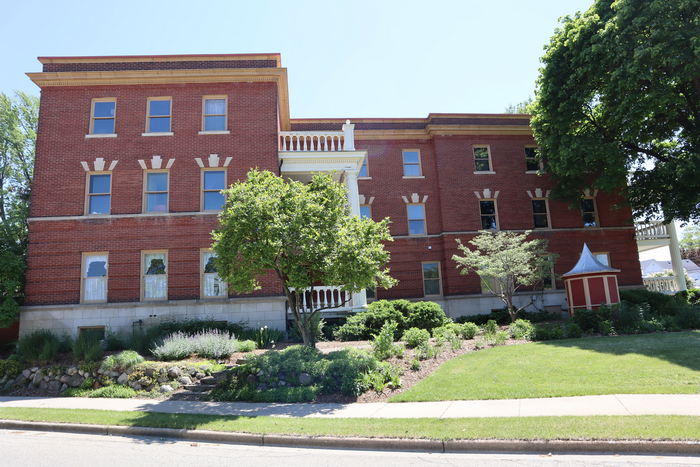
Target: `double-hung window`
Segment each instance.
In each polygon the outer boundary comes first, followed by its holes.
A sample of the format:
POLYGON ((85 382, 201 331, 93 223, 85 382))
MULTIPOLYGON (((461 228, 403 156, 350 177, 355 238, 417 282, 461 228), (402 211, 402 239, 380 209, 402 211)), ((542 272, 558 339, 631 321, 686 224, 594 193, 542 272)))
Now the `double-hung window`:
POLYGON ((217 271, 215 262, 216 258, 215 254, 211 251, 202 251, 201 256, 201 288, 202 298, 227 297, 227 288, 226 284, 219 276, 217 271))
POLYGON ((171 133, 172 101, 170 97, 158 97, 154 98, 149 98, 147 106, 147 126, 146 130, 147 134, 167 134, 171 133))
POLYGON ((525 153, 526 169, 527 172, 537 172, 542 167, 538 158, 538 151, 537 147, 525 147, 524 150, 525 153))
POLYGON ((426 235, 426 229, 425 208, 424 204, 407 204, 407 214, 409 235, 426 235))
POLYGON ((105 214, 110 214, 111 188, 111 174, 107 173, 88 173, 87 190, 86 211, 88 215, 105 214))
POLYGON ((473 149, 475 172, 491 172, 492 170, 491 159, 490 154, 490 150, 489 146, 474 146, 473 149))
POLYGON ((115 135, 116 104, 116 99, 112 98, 99 98, 92 100, 91 119, 89 133, 92 135, 115 135))
POLYGON ((594 227, 598 226, 598 222, 595 201, 593 197, 586 197, 581 200, 582 221, 584 227, 594 227))
POLYGON ((371 210, 371 206, 370 205, 362 204, 364 205, 360 205, 360 217, 363 218, 372 218, 371 210))
POLYGON ((534 227, 540 229, 544 229, 549 228, 549 224, 548 205, 546 199, 534 199, 530 201, 532 201, 533 218, 534 227))
POLYGON ((202 211, 213 211, 222 210, 224 203, 224 195, 220 192, 225 188, 226 178, 226 172, 223 170, 202 170, 202 211))
POLYGON ((144 212, 168 212, 168 199, 169 175, 167 171, 149 171, 145 173, 145 199, 144 212))
POLYGON ((107 302, 108 262, 108 253, 83 253, 81 299, 82 303, 88 303, 107 302))
POLYGON ((421 177, 422 173, 420 157, 420 150, 402 150, 403 166, 403 177, 421 177))
POLYGON ((227 131, 227 96, 204 96, 203 101, 202 128, 203 132, 223 132, 227 131))
POLYGON ((489 200, 479 200, 480 207, 481 227, 485 230, 494 230, 498 229, 497 209, 495 199, 489 200))
POLYGON ((424 290, 424 296, 441 295, 441 287, 440 262, 424 262, 422 265, 422 270, 424 290))
POLYGON ((168 296, 168 289, 167 270, 168 264, 166 251, 146 251, 142 253, 142 300, 166 300, 168 296))

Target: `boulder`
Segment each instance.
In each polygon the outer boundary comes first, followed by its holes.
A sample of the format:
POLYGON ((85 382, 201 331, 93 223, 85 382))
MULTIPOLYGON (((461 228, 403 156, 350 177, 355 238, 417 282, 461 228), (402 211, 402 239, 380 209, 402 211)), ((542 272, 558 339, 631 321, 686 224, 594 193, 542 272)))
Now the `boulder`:
POLYGON ((78 373, 78 369, 75 367, 71 367, 67 369, 66 372, 67 375, 72 376, 78 373))
POLYGON ((118 384, 123 385, 127 383, 128 381, 128 376, 126 373, 122 373, 122 374, 118 376, 117 381, 118 384))
POLYGON ((46 391, 48 388, 48 384, 46 381, 42 380, 39 384, 39 389, 43 391, 46 391))
POLYGON ((300 385, 304 386, 308 386, 312 384, 313 382, 313 377, 307 373, 301 373, 299 376, 299 381, 300 385))
MULTIPOLYGON (((214 376, 206 376, 200 379, 200 383, 206 385, 211 385, 216 384, 217 380, 214 376)), ((250 378, 251 376, 254 378, 256 377, 253 375, 249 375, 250 378)))
POLYGON ((192 384, 192 380, 187 376, 183 376, 179 378, 178 381, 181 385, 190 385, 192 384))
POLYGON ((29 369, 26 369, 22 371, 22 375, 25 379, 29 379, 32 373, 29 369))
POLYGON ((71 376, 67 375, 63 375, 59 377, 59 381, 62 383, 67 384, 70 380, 71 376))
POLYGON ((78 387, 82 384, 84 379, 79 375, 77 374, 73 374, 69 379, 67 383, 70 387, 78 387))
POLYGON ((168 385, 161 385, 159 389, 160 392, 163 393, 172 392, 173 390, 172 386, 168 385))
POLYGON ((41 372, 36 372, 33 377, 32 379, 32 383, 34 386, 38 386, 43 379, 41 372))
POLYGON ((198 372, 194 375, 195 378, 200 380, 206 377, 206 375, 204 373, 198 372))
POLYGON ((60 391, 62 384, 58 381, 54 380, 50 382, 49 382, 47 386, 49 386, 47 388, 49 392, 56 393, 60 391))
POLYGON ((179 377, 181 375, 181 371, 179 367, 174 366, 169 368, 168 368, 167 372, 169 377, 174 379, 179 377))
POLYGON ((60 392, 62 392, 68 389, 68 388, 67 384, 63 384, 60 389, 60 392))
POLYGON ((39 367, 32 367, 30 371, 33 373, 37 373, 35 372, 39 371, 39 367))
POLYGON ((144 370, 144 374, 147 376, 151 377, 155 374, 156 370, 156 368, 150 367, 146 367, 144 370))

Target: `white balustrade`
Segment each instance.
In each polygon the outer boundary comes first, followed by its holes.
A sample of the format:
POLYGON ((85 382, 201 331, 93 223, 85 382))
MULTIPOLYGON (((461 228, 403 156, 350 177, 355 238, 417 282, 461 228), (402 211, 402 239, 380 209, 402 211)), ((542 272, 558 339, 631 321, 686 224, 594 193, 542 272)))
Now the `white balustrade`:
POLYGON ((678 292, 678 285, 675 276, 666 276, 664 277, 647 277, 643 278, 643 283, 647 290, 662 293, 668 294, 672 294, 678 292))
POLYGON ((352 301, 351 294, 342 290, 340 286, 318 286, 300 291, 290 288, 291 292, 298 294, 301 301, 300 306, 302 312, 309 312, 321 308, 325 309, 321 311, 346 311, 352 308, 352 301))
POLYGON ((288 152, 333 152, 342 151, 344 141, 343 132, 280 132, 280 151, 288 152))
POLYGON ((667 225, 661 222, 651 222, 649 223, 635 223, 635 235, 637 240, 649 240, 666 239, 670 238, 667 225))

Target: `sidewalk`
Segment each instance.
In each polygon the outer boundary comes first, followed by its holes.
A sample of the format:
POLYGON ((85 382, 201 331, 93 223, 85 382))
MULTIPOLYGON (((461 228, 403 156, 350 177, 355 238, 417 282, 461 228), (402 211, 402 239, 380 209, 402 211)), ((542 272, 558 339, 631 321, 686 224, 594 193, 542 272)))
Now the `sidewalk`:
POLYGON ((390 403, 366 403, 332 404, 301 403, 295 404, 269 403, 165 401, 141 399, 63 398, 0 397, 0 408, 9 407, 79 409, 107 410, 242 416, 317 417, 330 418, 436 418, 566 416, 617 415, 685 415, 700 416, 700 394, 665 395, 659 394, 629 394, 526 399, 390 403))

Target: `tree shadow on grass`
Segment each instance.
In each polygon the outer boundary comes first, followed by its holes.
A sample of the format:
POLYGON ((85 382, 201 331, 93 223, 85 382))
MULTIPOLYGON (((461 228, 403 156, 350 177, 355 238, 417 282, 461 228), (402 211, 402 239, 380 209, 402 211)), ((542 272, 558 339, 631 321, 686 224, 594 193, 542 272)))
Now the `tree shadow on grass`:
POLYGON ((700 371, 700 330, 693 331, 673 332, 663 332, 648 334, 598 337, 591 337, 575 339, 541 341, 539 344, 560 347, 576 348, 615 355, 638 354, 666 361, 696 371, 700 371))

